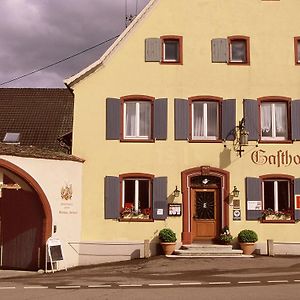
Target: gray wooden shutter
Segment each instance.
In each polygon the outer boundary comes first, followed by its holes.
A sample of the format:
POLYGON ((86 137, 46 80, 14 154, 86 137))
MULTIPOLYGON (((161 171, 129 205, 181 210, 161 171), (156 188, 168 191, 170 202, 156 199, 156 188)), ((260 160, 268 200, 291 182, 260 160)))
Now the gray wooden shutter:
POLYGON ((168 112, 168 101, 165 97, 161 99, 156 99, 154 102, 154 138, 158 140, 166 140, 167 138, 167 132, 168 112))
POLYGON ((120 99, 111 98, 107 98, 106 101, 106 139, 109 140, 119 140, 120 138, 120 118, 121 110, 120 99))
POLYGON ((245 125, 246 129, 249 133, 248 139, 251 141, 257 141, 259 138, 259 109, 257 100, 245 99, 244 100, 244 111, 245 125))
POLYGON ((227 39, 223 38, 216 38, 211 40, 211 48, 212 62, 215 63, 226 63, 228 59, 228 43, 227 39))
POLYGON ((185 99, 175 99, 175 140, 187 140, 189 136, 189 108, 188 101, 185 99))
POLYGON ((261 193, 262 189, 261 185, 261 181, 259 178, 247 177, 246 180, 246 220, 257 220, 261 218, 261 214, 262 214, 261 210, 252 209, 255 203, 253 202, 258 202, 261 208, 262 208, 262 201, 261 197, 262 197, 261 193))
POLYGON ((300 140, 300 100, 293 100, 291 103, 291 130, 292 140, 300 140))
POLYGON ((161 42, 160 38, 147 38, 145 41, 145 61, 148 62, 160 62, 162 53, 161 50, 161 42))
POLYGON ((167 177, 155 177, 153 181, 153 219, 158 220, 165 220, 167 217, 167 177))
MULTIPOLYGON (((294 196, 296 195, 300 195, 300 178, 295 178, 294 183, 294 196)), ((295 209, 295 213, 294 216, 295 220, 300 220, 300 210, 298 209, 295 209)), ((295 207, 296 208, 296 204, 295 207)), ((296 199, 295 200, 296 202, 296 199)))
POLYGON ((107 176, 105 178, 105 219, 118 219, 120 216, 120 182, 119 177, 107 176))
POLYGON ((225 140, 234 140, 235 135, 236 119, 236 100, 234 99, 227 99, 222 102, 222 139, 225 140))

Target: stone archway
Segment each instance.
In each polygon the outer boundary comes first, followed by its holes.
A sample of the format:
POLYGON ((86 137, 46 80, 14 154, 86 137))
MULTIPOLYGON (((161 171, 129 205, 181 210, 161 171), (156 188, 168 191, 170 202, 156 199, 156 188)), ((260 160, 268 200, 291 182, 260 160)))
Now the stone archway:
POLYGON ((44 267, 45 253, 45 247, 47 239, 51 236, 52 230, 52 215, 50 206, 47 198, 41 187, 33 177, 19 167, 5 160, 0 159, 0 167, 2 171, 4 183, 8 185, 20 182, 25 188, 17 190, 13 189, 2 189, 2 200, 0 197, 0 215, 2 226, 1 234, 0 238, 2 251, 1 255, 2 259, 2 267, 12 269, 34 270, 44 267))
POLYGON ((192 198, 191 193, 192 189, 191 184, 191 178, 194 178, 198 176, 209 176, 219 178, 220 182, 220 198, 219 202, 221 206, 219 207, 220 215, 220 222, 219 226, 222 227, 228 225, 229 219, 229 195, 230 177, 229 172, 221 169, 208 166, 203 166, 185 170, 181 174, 181 188, 183 195, 183 225, 182 240, 183 244, 190 244, 193 242, 192 223, 193 216, 192 215, 192 198))

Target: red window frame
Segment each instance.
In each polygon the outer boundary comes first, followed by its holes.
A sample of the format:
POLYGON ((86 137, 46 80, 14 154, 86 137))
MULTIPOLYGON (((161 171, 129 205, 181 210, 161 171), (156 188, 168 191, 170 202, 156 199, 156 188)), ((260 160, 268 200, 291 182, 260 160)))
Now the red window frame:
POLYGON ((121 97, 121 142, 154 142, 153 134, 154 124, 154 102, 155 98, 150 96, 142 95, 127 95, 129 96, 125 96, 121 97), (124 103, 128 101, 132 101, 141 102, 149 101, 151 104, 151 112, 150 123, 151 121, 150 128, 150 138, 146 139, 125 138, 124 117, 124 103))
POLYGON ((298 37, 294 37, 294 51, 295 61, 295 65, 300 65, 300 57, 298 55, 298 50, 300 46, 300 36, 296 36, 298 37))
POLYGON ((166 35, 160 37, 161 41, 161 52, 162 50, 161 57, 161 64, 165 64, 182 65, 183 63, 183 38, 182 36, 174 35, 166 35), (166 41, 178 41, 178 54, 179 56, 177 61, 166 61, 164 58, 164 45, 166 41))
POLYGON ((230 36, 226 39, 228 39, 228 64, 231 65, 250 65, 250 39, 248 36, 236 35, 234 36, 230 36), (231 46, 233 41, 244 41, 246 45, 246 50, 245 57, 246 55, 246 60, 241 62, 242 61, 232 61, 231 56, 231 46))
POLYGON ((221 136, 222 130, 222 114, 221 105, 223 98, 214 96, 193 96, 195 97, 190 97, 188 98, 189 104, 189 142, 195 143, 199 142, 204 143, 218 143, 222 142, 221 136), (192 107, 193 102, 216 102, 218 105, 218 132, 219 130, 217 139, 193 139, 193 134, 192 130, 193 126, 192 107))
POLYGON ((291 98, 282 96, 268 96, 266 97, 262 97, 258 98, 259 112, 259 142, 262 143, 279 143, 277 144, 284 143, 292 143, 291 136, 291 98), (279 102, 285 102, 287 106, 287 131, 288 131, 287 135, 287 139, 283 140, 278 140, 270 138, 269 140, 267 139, 262 139, 261 117, 261 104, 265 102, 270 102, 274 103, 279 102))
MULTIPOLYGON (((295 202, 293 189, 295 177, 293 176, 282 174, 267 174, 269 175, 264 175, 260 176, 262 186, 265 181, 274 181, 285 180, 289 182, 290 205, 291 207, 290 212, 291 210, 291 220, 265 220, 261 219, 262 224, 263 223, 295 223, 295 202)), ((264 202, 264 196, 263 194, 261 195, 262 199, 263 208, 265 211, 264 202)))
POLYGON ((123 181, 126 180, 137 180, 139 179, 148 180, 150 185, 149 198, 150 219, 129 218, 129 219, 122 218, 120 213, 120 221, 129 222, 152 222, 154 221, 153 216, 153 183, 154 175, 145 173, 127 173, 119 175, 120 183, 120 211, 122 211, 123 207, 122 208, 123 190, 123 181))

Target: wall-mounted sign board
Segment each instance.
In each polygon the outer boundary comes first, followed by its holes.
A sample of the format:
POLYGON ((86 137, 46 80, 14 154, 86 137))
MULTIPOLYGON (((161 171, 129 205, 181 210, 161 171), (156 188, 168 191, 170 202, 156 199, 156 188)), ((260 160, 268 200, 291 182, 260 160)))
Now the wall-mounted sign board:
POLYGON ((168 215, 171 216, 181 216, 181 203, 169 203, 168 206, 168 215))
POLYGON ((239 209, 233 209, 233 220, 237 221, 241 220, 241 210, 239 209))

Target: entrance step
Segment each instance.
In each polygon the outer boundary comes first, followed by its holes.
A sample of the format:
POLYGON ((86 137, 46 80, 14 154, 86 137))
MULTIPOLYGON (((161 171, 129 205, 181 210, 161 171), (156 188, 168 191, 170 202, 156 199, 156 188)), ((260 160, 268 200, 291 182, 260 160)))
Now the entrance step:
POLYGON ((233 250, 232 245, 225 245, 205 244, 193 244, 189 245, 182 245, 182 246, 179 250, 175 250, 174 254, 167 257, 223 257, 254 257, 251 255, 243 255, 243 251, 239 249, 234 249, 233 250))

